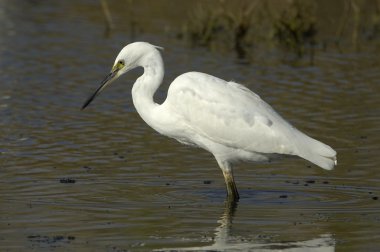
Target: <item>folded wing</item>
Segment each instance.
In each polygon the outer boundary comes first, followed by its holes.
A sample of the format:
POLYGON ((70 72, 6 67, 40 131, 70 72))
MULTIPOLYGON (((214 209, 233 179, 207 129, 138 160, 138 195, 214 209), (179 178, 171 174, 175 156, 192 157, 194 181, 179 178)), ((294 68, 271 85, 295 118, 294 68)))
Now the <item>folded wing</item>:
POLYGON ((233 82, 227 82, 218 78, 202 73, 191 72, 179 76, 171 85, 169 89, 167 101, 169 104, 173 104, 172 111, 194 132, 215 142, 234 148, 243 149, 247 151, 264 153, 297 154, 297 148, 291 140, 298 131, 288 123, 257 95, 243 86, 233 82))

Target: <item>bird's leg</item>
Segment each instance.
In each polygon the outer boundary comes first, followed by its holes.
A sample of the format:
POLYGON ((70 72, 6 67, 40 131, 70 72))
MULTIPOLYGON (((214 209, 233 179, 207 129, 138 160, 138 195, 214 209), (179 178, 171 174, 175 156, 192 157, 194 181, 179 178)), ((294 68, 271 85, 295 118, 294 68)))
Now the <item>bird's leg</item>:
POLYGON ((232 170, 222 170, 224 176, 227 189, 227 197, 233 201, 238 201, 239 199, 239 195, 234 179, 232 170))
POLYGON ((234 180, 233 173, 232 169, 231 164, 225 161, 218 161, 219 165, 222 170, 224 177, 227 189, 227 194, 228 200, 237 201, 239 200, 239 194, 234 180))

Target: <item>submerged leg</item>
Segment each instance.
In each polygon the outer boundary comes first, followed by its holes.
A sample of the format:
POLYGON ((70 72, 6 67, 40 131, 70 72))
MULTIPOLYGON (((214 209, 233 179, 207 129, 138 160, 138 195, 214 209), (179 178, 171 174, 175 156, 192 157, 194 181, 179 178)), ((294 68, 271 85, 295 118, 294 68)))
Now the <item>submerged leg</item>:
POLYGON ((238 201, 239 199, 239 194, 234 180, 232 168, 230 163, 226 161, 218 161, 218 163, 220 167, 222 170, 224 177, 227 189, 227 195, 228 199, 234 201, 238 201))

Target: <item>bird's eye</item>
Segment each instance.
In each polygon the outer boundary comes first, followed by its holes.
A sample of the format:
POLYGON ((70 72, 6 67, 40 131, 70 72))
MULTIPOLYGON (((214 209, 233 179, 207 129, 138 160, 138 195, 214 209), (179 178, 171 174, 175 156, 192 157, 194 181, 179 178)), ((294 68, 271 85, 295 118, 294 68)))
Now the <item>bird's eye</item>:
POLYGON ((124 61, 123 60, 119 60, 118 63, 119 65, 124 66, 124 61))

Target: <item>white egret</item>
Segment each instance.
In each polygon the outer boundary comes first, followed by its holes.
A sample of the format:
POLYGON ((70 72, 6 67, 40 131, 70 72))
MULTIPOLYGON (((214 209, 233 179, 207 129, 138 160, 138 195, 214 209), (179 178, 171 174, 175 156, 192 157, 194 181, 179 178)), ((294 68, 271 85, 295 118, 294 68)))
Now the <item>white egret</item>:
POLYGON ((111 71, 93 95, 84 103, 82 110, 108 85, 126 72, 137 67, 144 67, 144 73, 137 79, 132 88, 133 103, 137 111, 145 122, 160 133, 177 140, 181 143, 200 147, 212 153, 217 161, 223 173, 227 188, 228 197, 234 200, 239 200, 238 191, 234 181, 232 165, 239 161, 267 161, 275 154, 295 155, 303 158, 327 170, 331 170, 337 164, 336 153, 331 147, 308 136, 298 130, 286 121, 269 105, 257 95, 245 87, 234 82, 228 82, 208 74, 197 72, 188 72, 177 77, 170 85, 166 100, 161 104, 154 103, 153 96, 163 80, 164 72, 164 67, 161 55, 157 47, 145 42, 135 42, 124 47, 117 56, 111 71))

